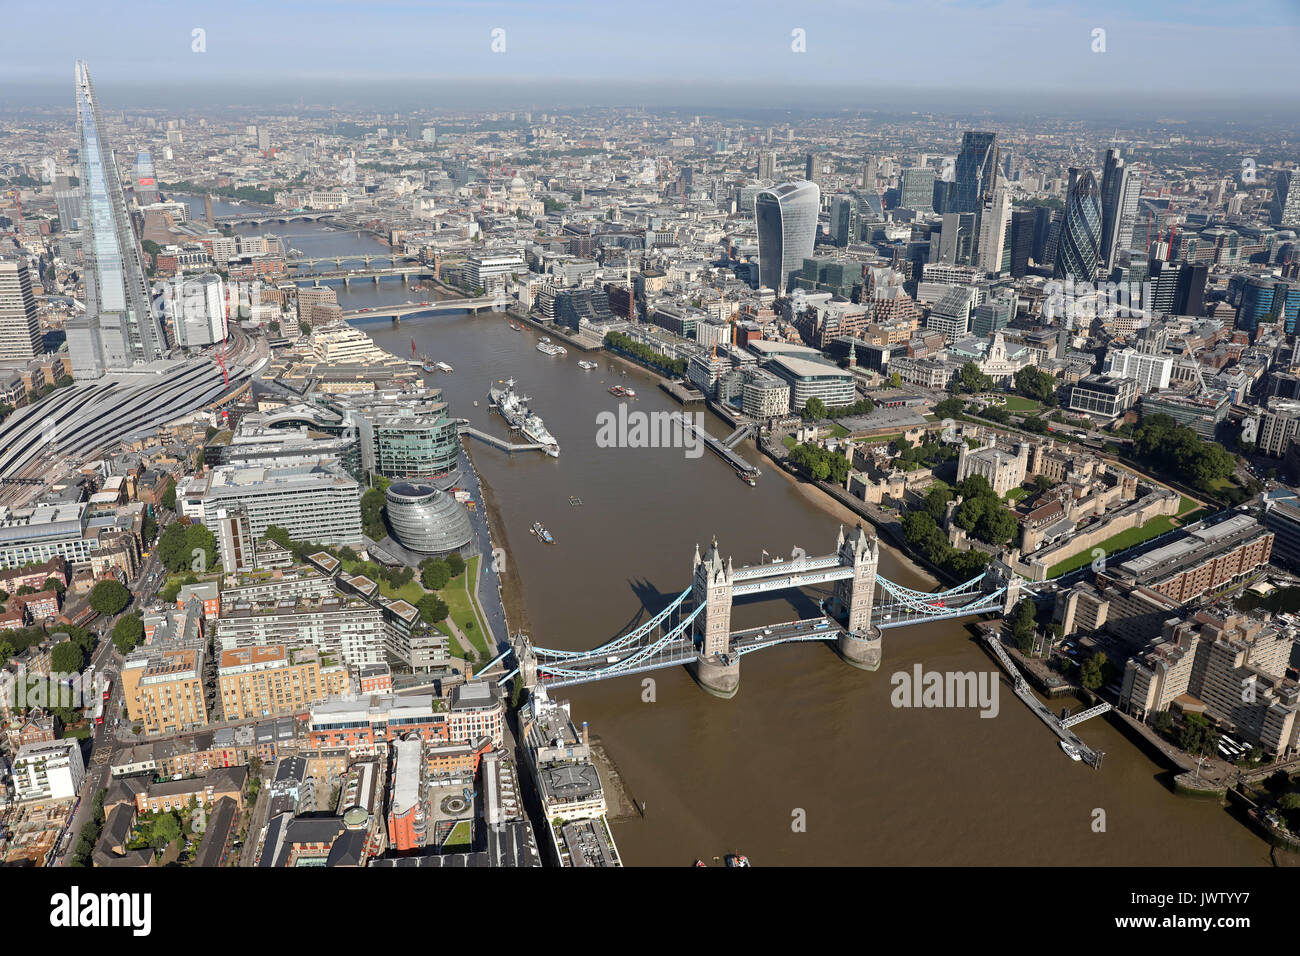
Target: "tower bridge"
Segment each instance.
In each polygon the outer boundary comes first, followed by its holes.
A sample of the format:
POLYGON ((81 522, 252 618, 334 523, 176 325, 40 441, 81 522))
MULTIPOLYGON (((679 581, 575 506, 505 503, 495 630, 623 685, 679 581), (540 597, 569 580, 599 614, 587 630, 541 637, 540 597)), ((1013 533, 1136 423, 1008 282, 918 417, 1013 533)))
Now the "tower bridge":
POLYGON ((705 691, 728 699, 738 691, 740 659, 746 654, 789 642, 830 641, 847 664, 876 671, 883 655, 883 631, 925 622, 1008 612, 1022 593, 1022 580, 996 562, 983 574, 951 589, 930 593, 903 587, 879 575, 879 542, 859 524, 849 535, 841 527, 833 553, 736 568, 730 558, 723 560, 716 538, 705 554, 695 551, 691 584, 644 624, 588 651, 574 651, 537 647, 520 636, 512 649, 518 666, 499 680, 503 684, 519 673, 530 689, 538 685, 561 687, 686 665, 705 691), (822 602, 819 616, 737 631, 732 629, 731 612, 735 598, 828 584, 832 586, 831 596, 822 602))

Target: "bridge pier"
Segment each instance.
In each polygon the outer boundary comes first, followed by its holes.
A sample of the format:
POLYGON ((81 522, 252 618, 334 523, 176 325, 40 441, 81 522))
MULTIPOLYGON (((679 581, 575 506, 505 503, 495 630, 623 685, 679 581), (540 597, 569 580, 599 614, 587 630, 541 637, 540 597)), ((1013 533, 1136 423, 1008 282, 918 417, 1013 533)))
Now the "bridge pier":
POLYGON ((842 631, 836 643, 836 649, 845 662, 860 669, 874 672, 879 668, 883 655, 883 634, 878 628, 871 626, 867 630, 855 632, 842 631))
POLYGON ((723 699, 730 699, 738 693, 740 677, 740 656, 732 654, 715 654, 707 656, 700 652, 695 660, 687 665, 689 671, 703 690, 716 697, 723 699))

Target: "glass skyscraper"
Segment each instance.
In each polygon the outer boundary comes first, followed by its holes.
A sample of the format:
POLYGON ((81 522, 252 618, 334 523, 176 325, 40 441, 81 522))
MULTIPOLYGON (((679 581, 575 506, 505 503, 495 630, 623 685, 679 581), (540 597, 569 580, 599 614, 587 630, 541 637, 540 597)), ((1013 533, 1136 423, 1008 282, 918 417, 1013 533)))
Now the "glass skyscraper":
POLYGON ((1099 258, 1102 214, 1099 188, 1092 170, 1071 169, 1071 187, 1067 195, 1064 217, 1057 245, 1054 272, 1056 278, 1072 277, 1074 281, 1091 284, 1096 280, 1099 258))
POLYGON ((755 199, 759 252, 759 281, 761 286, 771 288, 782 296, 788 291, 791 276, 802 269, 803 260, 812 256, 816 236, 821 191, 816 183, 807 180, 785 183, 773 189, 760 192, 755 199))
POLYGON ((79 60, 75 68, 76 104, 79 131, 81 187, 83 192, 82 245, 85 262, 86 313, 67 322, 66 334, 74 376, 80 379, 98 378, 106 372, 162 358, 167 348, 160 317, 152 308, 140 245, 129 220, 114 154, 104 128, 87 65, 79 60))
POLYGON ((996 144, 996 133, 968 131, 963 134, 962 145, 955 162, 955 183, 951 202, 943 212, 979 212, 983 201, 992 194, 998 180, 998 148, 996 144))

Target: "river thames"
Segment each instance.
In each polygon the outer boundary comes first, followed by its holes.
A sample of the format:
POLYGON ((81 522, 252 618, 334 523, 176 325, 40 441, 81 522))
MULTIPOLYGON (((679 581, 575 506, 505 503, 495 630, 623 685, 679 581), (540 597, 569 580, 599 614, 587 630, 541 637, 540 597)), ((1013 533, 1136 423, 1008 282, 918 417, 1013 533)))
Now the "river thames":
MULTIPOLYGON (((682 865, 739 850, 757 865, 922 864, 989 865, 1268 865, 1271 848, 1216 804, 1173 795, 1166 773, 1101 717, 1075 728, 1089 745, 1107 754, 1099 771, 1071 762, 1002 678, 997 717, 982 720, 977 709, 895 709, 890 676, 920 663, 926 670, 1000 672, 963 622, 941 622, 886 631, 883 664, 875 674, 854 669, 821 643, 786 645, 744 657, 738 696, 726 702, 708 695, 680 668, 654 672, 651 695, 639 676, 557 690, 600 738, 645 816, 611 822, 621 852, 628 865, 682 865), (1104 832, 1095 830, 1096 810, 1104 811, 1104 832)), ((599 447, 597 413, 619 406, 607 388, 617 382, 636 389, 635 410, 678 410, 650 375, 596 354, 597 369, 579 369, 580 352, 553 357, 536 351, 537 331, 515 332, 500 314, 452 314, 358 323, 379 345, 402 357, 415 350, 456 369, 425 378, 443 389, 452 413, 505 438, 506 426, 487 409, 488 385, 511 376, 562 447, 558 460, 533 453, 510 456, 477 442, 469 450, 498 508, 505 555, 520 590, 507 605, 525 608, 523 626, 538 645, 575 649, 596 646, 652 614, 689 584, 694 549, 714 538, 738 566, 801 550, 814 555, 832 551, 839 526, 857 519, 781 473, 746 440, 737 451, 764 470, 754 489, 713 454, 690 458, 680 449, 599 447), (543 521, 557 542, 546 547, 527 532, 533 521, 543 521)), ((387 251, 374 237, 293 222, 240 231, 276 233, 306 256, 387 251)), ((734 606, 733 627, 741 628, 811 615, 818 595, 793 594, 734 606)), ((433 295, 389 281, 334 286, 345 310, 428 299, 433 295)), ((931 589, 935 583, 894 549, 882 545, 880 573, 905 586, 931 589)), ((705 427, 719 437, 731 429, 708 413, 705 427)))

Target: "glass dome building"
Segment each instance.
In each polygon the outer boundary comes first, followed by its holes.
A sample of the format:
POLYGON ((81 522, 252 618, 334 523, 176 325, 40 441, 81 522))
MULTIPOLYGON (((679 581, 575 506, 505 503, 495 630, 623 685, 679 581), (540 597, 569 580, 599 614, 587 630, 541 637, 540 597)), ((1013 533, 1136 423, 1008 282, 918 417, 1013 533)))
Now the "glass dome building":
POLYGON ((385 494, 388 521, 394 538, 406 549, 423 554, 443 554, 458 550, 470 542, 472 531, 466 508, 451 495, 430 484, 405 481, 391 483, 385 494))

